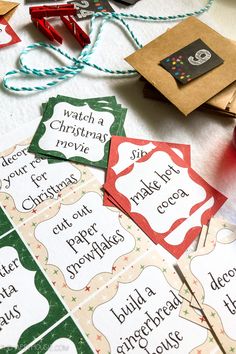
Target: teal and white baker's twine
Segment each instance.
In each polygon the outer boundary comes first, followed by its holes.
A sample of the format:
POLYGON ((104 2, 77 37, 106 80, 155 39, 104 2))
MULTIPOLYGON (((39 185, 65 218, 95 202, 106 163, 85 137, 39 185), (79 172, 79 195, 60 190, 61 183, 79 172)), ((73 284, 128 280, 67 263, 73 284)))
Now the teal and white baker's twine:
POLYGON ((209 10, 215 0, 208 0, 207 5, 198 10, 188 13, 169 16, 147 16, 122 13, 95 13, 91 19, 89 35, 91 39, 91 43, 84 47, 79 57, 78 58, 72 57, 58 47, 41 42, 29 45, 26 49, 21 52, 19 60, 20 69, 11 71, 6 74, 3 80, 3 86, 10 91, 21 92, 44 91, 78 74, 87 66, 91 67, 102 72, 116 76, 128 76, 136 74, 136 70, 113 70, 109 68, 105 68, 91 62, 92 55, 100 40, 100 37, 105 24, 109 21, 118 21, 126 30, 137 48, 141 48, 143 46, 136 37, 124 19, 130 19, 144 21, 162 22, 169 21, 174 21, 187 18, 187 17, 200 15, 209 10), (44 69, 42 70, 28 67, 25 63, 25 57, 30 51, 41 47, 52 50, 71 60, 73 64, 69 66, 56 67, 52 69, 44 69), (55 77, 55 79, 47 83, 43 86, 18 87, 10 85, 9 83, 12 78, 18 75, 23 75, 33 77, 55 77), (101 20, 96 34, 95 26, 95 22, 99 17, 101 20))

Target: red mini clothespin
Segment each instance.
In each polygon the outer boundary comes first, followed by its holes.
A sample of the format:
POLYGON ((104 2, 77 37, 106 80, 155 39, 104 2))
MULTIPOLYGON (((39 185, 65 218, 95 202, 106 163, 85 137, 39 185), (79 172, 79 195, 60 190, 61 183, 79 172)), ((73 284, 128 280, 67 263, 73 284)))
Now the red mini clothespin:
POLYGON ((55 40, 61 44, 62 44, 63 40, 63 39, 60 35, 54 28, 55 27, 51 26, 49 22, 42 18, 43 19, 32 19, 32 20, 35 25, 49 40, 53 41, 55 40))
POLYGON ((30 7, 30 10, 31 18, 37 18, 37 19, 46 17, 63 16, 72 15, 76 15, 77 11, 74 5, 75 4, 62 4, 64 5, 59 5, 45 6, 47 5, 41 6, 36 6, 30 7))
POLYGON ((62 45, 63 39, 60 35, 50 24, 50 23, 45 20, 44 17, 51 17, 60 16, 61 19, 70 32, 71 32, 82 47, 90 43, 89 37, 71 16, 72 15, 76 15, 77 11, 74 4, 62 4, 64 5, 40 6, 34 6, 29 9, 32 21, 35 25, 49 40, 53 41, 55 40, 62 45), (68 16, 68 20, 66 17, 64 16, 68 16))
POLYGON ((73 35, 80 44, 83 47, 91 42, 89 37, 76 22, 71 16, 68 16, 68 20, 65 16, 61 16, 61 19, 65 25, 68 29, 73 35))

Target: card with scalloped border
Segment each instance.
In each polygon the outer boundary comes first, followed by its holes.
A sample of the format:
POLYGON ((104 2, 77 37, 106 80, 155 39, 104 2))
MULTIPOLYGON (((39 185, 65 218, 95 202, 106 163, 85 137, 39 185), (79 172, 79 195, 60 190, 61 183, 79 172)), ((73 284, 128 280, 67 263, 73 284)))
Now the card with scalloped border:
POLYGON ((50 157, 72 161, 84 164, 103 168, 107 167, 108 154, 110 143, 110 139, 112 135, 120 135, 122 132, 127 109, 121 107, 117 103, 108 105, 103 103, 101 98, 87 99, 79 99, 63 96, 59 96, 49 101, 43 113, 43 117, 33 138, 28 151, 38 154, 48 155, 50 157))
MULTIPOLYGON (((156 147, 156 141, 140 139, 131 138, 123 136, 112 136, 110 146, 108 166, 106 173, 106 178, 105 185, 112 176, 117 174, 129 166, 133 163, 156 147)), ((191 166, 191 157, 190 146, 185 144, 167 143, 178 154, 191 166)), ((109 199, 110 196, 104 191, 104 205, 108 206, 112 206, 113 204, 109 199)))
POLYGON ((0 16, 0 49, 17 43, 21 41, 17 34, 14 31, 10 25, 3 16, 0 16))
POLYGON ((88 341, 93 348, 95 353, 111 354, 118 353, 125 354, 132 353, 139 354, 164 353, 165 351, 196 354, 203 353, 220 353, 220 352, 211 332, 202 326, 198 325, 179 316, 182 300, 178 293, 182 283, 174 268, 167 263, 155 248, 138 259, 135 263, 119 276, 118 281, 111 282, 96 296, 90 299, 79 308, 75 314, 79 325, 86 334, 88 341))
POLYGON ((54 328, 25 352, 25 354, 49 354, 56 353, 79 354, 93 354, 93 352, 84 338, 81 332, 74 322, 72 318, 68 317, 54 328))
POLYGON ((202 225, 207 223, 210 218, 220 208, 227 198, 211 186, 201 177, 179 156, 166 144, 160 142, 155 148, 118 174, 110 178, 109 182, 105 184, 105 189, 123 209, 152 240, 155 244, 159 243, 176 257, 179 258, 201 231, 202 225))
POLYGON ((210 222, 207 239, 204 247, 189 255, 188 257, 184 256, 179 260, 178 265, 196 300, 202 309, 207 320, 215 334, 219 340, 222 347, 226 353, 233 353, 236 349, 235 321, 236 307, 235 291, 236 283, 235 253, 236 249, 236 226, 229 223, 223 220, 213 218, 210 222))
POLYGON ((19 227, 19 231, 24 240, 29 244, 33 253, 46 272, 51 282, 71 310, 98 291, 121 272, 139 256, 154 246, 150 239, 146 236, 132 220, 115 207, 107 207, 103 205, 103 195, 100 183, 95 179, 75 190, 52 206, 19 227))
POLYGON ((52 326, 56 322, 65 316, 67 312, 51 286, 43 274, 23 242, 15 230, 0 239, 0 257, 1 261, 0 268, 0 276, 1 280, 0 297, 1 311, 0 320, 0 353, 4 353, 8 352, 13 354, 17 353, 52 326))

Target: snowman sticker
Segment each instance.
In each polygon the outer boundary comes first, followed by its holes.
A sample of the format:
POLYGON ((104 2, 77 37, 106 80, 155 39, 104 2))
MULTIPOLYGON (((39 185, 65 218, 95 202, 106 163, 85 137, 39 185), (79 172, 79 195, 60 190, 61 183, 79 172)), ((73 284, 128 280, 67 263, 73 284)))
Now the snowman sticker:
POLYGON ((6 20, 2 17, 1 19, 0 17, 0 48, 16 43, 20 41, 20 39, 13 30, 6 20))

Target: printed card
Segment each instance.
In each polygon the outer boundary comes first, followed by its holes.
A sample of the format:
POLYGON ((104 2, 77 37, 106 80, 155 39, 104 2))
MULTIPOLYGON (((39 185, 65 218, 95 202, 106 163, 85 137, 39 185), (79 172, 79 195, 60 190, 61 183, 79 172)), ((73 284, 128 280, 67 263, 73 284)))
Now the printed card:
POLYGON ((206 239, 208 231, 208 226, 204 225, 203 226, 201 232, 199 236, 197 247, 197 250, 199 250, 205 246, 206 239))
POLYGON ((108 0, 85 0, 87 1, 79 0, 74 0, 72 1, 71 1, 66 2, 70 4, 72 3, 74 4, 77 10, 77 16, 78 20, 82 20, 86 19, 91 18, 95 11, 96 12, 114 12, 114 10, 110 4, 108 0))
POLYGON ((54 329, 45 336, 24 353, 29 354, 51 354, 55 353, 80 354, 93 354, 91 349, 85 340, 79 329, 75 324, 73 320, 69 317, 61 323, 54 329))
POLYGON ((236 239, 236 227, 224 221, 215 219, 211 219, 209 227, 209 238, 207 237, 205 247, 186 257, 181 258, 178 265, 198 303, 201 307, 207 319, 226 353, 233 353, 236 349, 235 321, 236 305, 235 291, 236 283, 235 253, 236 239))
POLYGON ((0 206, 0 236, 1 236, 10 231, 13 227, 10 221, 2 208, 0 206))
POLYGON ((158 243, 163 247, 169 252, 177 258, 178 258, 186 251, 193 241, 199 234, 201 231, 202 225, 207 224, 211 216, 215 214, 218 209, 217 202, 214 206, 215 201, 214 197, 212 197, 205 203, 180 225, 174 230, 166 237, 158 243))
MULTIPOLYGON (((123 107, 119 104, 118 104, 115 96, 104 96, 96 98, 96 102, 99 106, 104 107, 116 107, 117 109, 123 107)), ((49 105, 57 102, 68 98, 67 96, 59 95, 58 95, 54 97, 50 97, 48 101, 42 104, 42 112, 46 111, 47 106, 49 103, 49 105)), ((95 101, 94 100, 94 98, 87 98, 86 101, 87 103, 95 101)), ((72 99, 75 100, 79 101, 79 99, 72 99)))
POLYGON ((81 307, 75 315, 78 319, 79 324, 87 335, 87 339, 91 344, 95 352, 106 354, 126 353, 140 354, 144 353, 151 354, 168 352, 193 353, 210 353, 215 347, 215 343, 210 342, 209 338, 212 337, 208 330, 202 327, 184 319, 179 316, 182 300, 178 293, 182 283, 174 269, 161 258, 157 252, 153 250, 141 258, 121 275, 118 282, 111 283, 100 292, 99 296, 91 299, 81 307))
MULTIPOLYGON (((39 154, 36 155, 43 158, 46 158, 47 159, 49 164, 54 163, 62 162, 64 160, 60 159, 52 158, 47 155, 39 154)), ((121 136, 123 137, 127 136, 126 135, 124 128, 125 127, 123 127, 120 133, 121 136)), ((112 141, 112 136, 111 139, 112 141)))
MULTIPOLYGON (((205 318, 203 314, 200 310, 195 308, 192 306, 191 306, 190 302, 184 299, 183 298, 179 315, 187 320, 188 320, 197 324, 198 325, 202 326, 205 328, 210 330, 210 329, 205 318)), ((219 348, 219 352, 222 353, 222 352, 219 348)))
POLYGON ((79 185, 93 177, 85 166, 79 165, 73 165, 67 162, 63 162, 55 165, 48 164, 47 160, 39 158, 28 152, 29 145, 27 141, 16 145, 1 154, 0 159, 1 178, 0 191, 0 201, 7 212, 15 224, 25 222, 27 218, 31 217, 47 206, 49 206, 59 198, 68 193, 73 191, 79 185))
POLYGON ((220 65, 224 62, 221 58, 200 39, 198 39, 164 59, 160 61, 160 65, 168 71, 176 80, 182 84, 186 84, 196 78, 206 73, 220 65))
MULTIPOLYGON (((108 192, 122 207, 127 213, 148 236, 152 239, 154 243, 158 243, 169 235, 174 231, 192 215, 201 208, 203 213, 201 216, 208 219, 217 211, 226 200, 226 197, 214 189, 193 170, 173 151, 168 146, 161 143, 154 149, 148 153, 132 165, 117 175, 106 184, 105 188, 108 192), (207 204, 209 208, 205 210, 207 204)), ((192 242, 192 238, 188 245, 192 242)))
MULTIPOLYGON (((115 106, 121 108, 121 107, 122 106, 117 104, 115 96, 109 96, 105 97, 100 97, 97 102, 97 103, 102 105, 102 107, 110 107, 110 105, 115 106)), ((55 97, 50 97, 48 101, 42 104, 41 110, 42 112, 42 116, 46 111, 48 106, 49 108, 51 105, 55 105, 57 102, 68 98, 65 96, 58 95, 55 97)), ((39 157, 48 159, 48 162, 51 163, 61 162, 63 160, 62 159, 49 156, 42 153, 37 152, 35 155, 39 157)), ((90 99, 85 100, 88 102, 92 100, 90 99)))
POLYGON ((120 135, 122 130, 127 109, 122 108, 117 104, 108 106, 101 102, 100 98, 96 99, 80 100, 62 96, 58 97, 49 101, 43 114, 43 117, 30 145, 29 151, 38 154, 48 155, 52 157, 60 158, 98 167, 107 167, 107 162, 110 139, 112 135, 120 135))
POLYGON ((21 41, 20 39, 9 24, 2 15, 1 17, 0 15, 0 49, 4 47, 9 46, 13 44, 17 43, 21 41))
MULTIPOLYGON (((106 174, 106 184, 112 176, 119 174, 123 170, 130 166, 131 164, 139 159, 156 147, 156 141, 136 139, 118 136, 112 136, 111 140, 108 166, 106 174)), ((183 144, 167 143, 180 157, 184 159, 189 166, 191 165, 190 146, 183 144)), ((104 196, 104 205, 112 206, 112 204, 109 200, 107 193, 105 191, 104 196)))
POLYGON ((37 259, 45 270, 52 283, 57 289, 69 307, 73 308, 102 287, 138 257, 153 246, 149 238, 126 216, 116 209, 103 206, 103 197, 100 184, 95 180, 80 188, 44 212, 43 219, 40 214, 19 228, 21 235, 30 246, 37 259))
POLYGON ((0 239, 0 276, 1 280, 0 293, 0 353, 17 353, 53 325, 57 321, 65 315, 66 311, 53 290, 40 270, 27 249, 15 231, 0 239))

